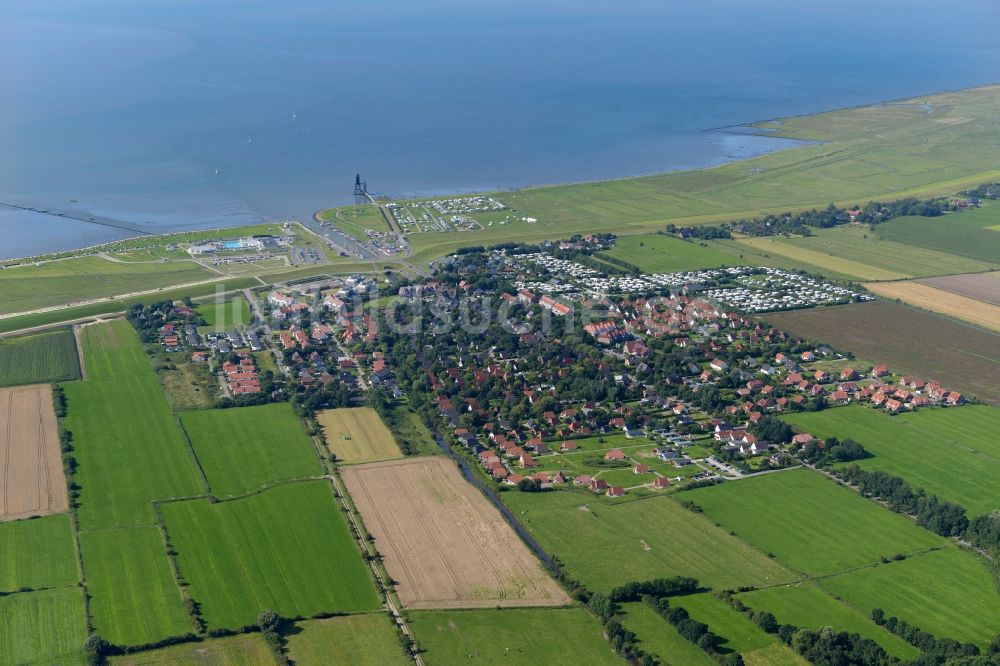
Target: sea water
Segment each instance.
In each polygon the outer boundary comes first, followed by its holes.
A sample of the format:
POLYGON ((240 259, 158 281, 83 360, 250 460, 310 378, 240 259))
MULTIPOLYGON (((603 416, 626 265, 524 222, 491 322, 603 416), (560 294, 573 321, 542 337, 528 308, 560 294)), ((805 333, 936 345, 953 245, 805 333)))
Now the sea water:
MULTIPOLYGON (((709 129, 993 82, 1000 62, 997 3, 984 0, 839 0, 617 0, 282 0, 0 0, 0 202, 110 219, 153 232, 213 227, 269 219, 306 219, 318 208, 351 201, 354 175, 360 172, 373 191, 395 196, 470 191, 618 177, 710 165, 788 146, 788 141, 709 129)), ((128 231, 0 207, 0 258, 70 248, 129 235, 128 231)))

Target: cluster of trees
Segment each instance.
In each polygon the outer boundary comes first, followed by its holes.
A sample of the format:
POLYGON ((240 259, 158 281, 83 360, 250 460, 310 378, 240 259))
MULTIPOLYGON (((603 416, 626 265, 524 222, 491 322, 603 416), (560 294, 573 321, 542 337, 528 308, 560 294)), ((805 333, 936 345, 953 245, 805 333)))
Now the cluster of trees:
POLYGON ((961 194, 969 197, 994 200, 1000 198, 1000 183, 994 182, 983 184, 975 188, 961 192, 961 194))
POLYGON ((766 416, 751 426, 751 432, 760 440, 772 442, 778 444, 791 442, 794 432, 790 426, 781 419, 770 416, 766 416))
MULTIPOLYGON (((132 305, 126 312, 126 318, 136 330, 142 343, 154 343, 159 341, 160 330, 165 323, 176 322, 187 324, 206 325, 204 318, 197 314, 187 317, 177 317, 171 316, 175 306, 171 300, 164 300, 146 306, 140 303, 132 305)), ((189 307, 193 307, 193 303, 189 298, 185 298, 184 303, 189 307)))
POLYGON ((800 453, 800 458, 807 463, 823 466, 839 462, 845 462, 867 458, 871 455, 860 443, 848 438, 841 441, 835 437, 831 437, 824 441, 824 446, 821 448, 816 440, 810 442, 804 445, 800 453))
POLYGON ((900 662, 888 654, 874 641, 853 633, 837 632, 828 626, 816 631, 799 628, 794 625, 779 623, 772 613, 765 611, 756 612, 734 596, 734 592, 730 590, 718 594, 719 598, 744 615, 767 633, 774 634, 783 642, 812 663, 824 666, 838 666, 848 664, 862 666, 891 666, 900 662))
MULTIPOLYGON (((290 397, 293 408, 300 416, 311 418, 319 410, 350 406, 352 395, 350 389, 340 382, 335 381, 324 385, 320 381, 309 387, 297 384, 292 388, 290 397)), ((249 398, 256 394, 250 394, 249 398)))
MULTIPOLYGON (((877 608, 872 611, 870 616, 873 622, 902 638, 925 653, 925 662, 940 664, 952 663, 952 660, 960 660, 981 655, 981 650, 973 643, 963 643, 951 638, 938 638, 896 617, 886 617, 884 612, 881 608, 877 608)), ((1000 657, 1000 634, 993 640, 988 653, 994 657, 1000 657)), ((988 662, 968 662, 960 661, 960 663, 984 663, 996 663, 996 661, 988 662)))
POLYGON ((919 488, 915 490, 902 478, 882 471, 865 471, 855 464, 833 472, 836 476, 857 487, 864 496, 871 497, 884 501, 891 510, 916 517, 919 525, 942 536, 962 536, 969 526, 965 508, 960 505, 943 501, 919 488))
POLYGON ((769 236, 783 234, 811 235, 810 227, 819 228, 827 228, 851 222, 873 225, 903 216, 916 216, 933 217, 958 209, 946 199, 926 199, 906 198, 889 202, 880 202, 874 201, 848 209, 831 204, 823 210, 814 209, 798 213, 788 212, 741 220, 731 226, 734 231, 753 236, 769 236))
POLYGON ((664 597, 657 598, 651 595, 645 595, 642 600, 666 620, 673 625, 679 634, 713 657, 724 666, 742 666, 744 662, 742 656, 736 652, 724 652, 720 649, 725 640, 712 632, 707 624, 692 619, 684 608, 671 606, 668 599, 664 597))
POLYGON ((652 596, 656 598, 696 593, 700 589, 698 581, 691 577, 676 576, 678 577, 661 578, 645 581, 632 581, 611 590, 609 596, 612 601, 619 602, 631 602, 638 601, 644 596, 652 596))
POLYGON ((673 224, 668 224, 662 232, 666 235, 678 236, 682 238, 694 238, 706 240, 711 239, 731 239, 732 235, 729 230, 723 227, 710 226, 688 227, 678 227, 673 224))

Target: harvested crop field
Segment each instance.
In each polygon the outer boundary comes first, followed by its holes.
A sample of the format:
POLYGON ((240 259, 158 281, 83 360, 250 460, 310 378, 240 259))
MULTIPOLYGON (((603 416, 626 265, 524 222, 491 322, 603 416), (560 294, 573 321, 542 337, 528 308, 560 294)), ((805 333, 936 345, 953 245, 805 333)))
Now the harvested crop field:
POLYGON ((383 422, 377 412, 367 406, 356 408, 342 408, 322 411, 318 415, 318 419, 324 431, 328 449, 335 455, 338 462, 351 463, 361 463, 388 460, 403 457, 394 437, 383 422))
POLYGON ((53 409, 51 389, 46 385, 0 390, 0 459, 3 465, 3 473, 0 477, 0 521, 61 512, 68 509, 68 500, 60 453, 56 421, 53 409))
POLYGON ((866 283, 865 287, 874 293, 887 298, 898 299, 914 306, 956 318, 992 330, 1000 332, 1000 307, 984 301, 954 293, 915 281, 900 281, 880 283, 866 283))
POLYGON ((970 298, 986 302, 996 306, 1000 306, 1000 271, 983 273, 965 274, 923 279, 917 281, 925 285, 970 298))
POLYGON ((348 489, 384 561, 390 576, 398 582, 396 587, 401 603, 407 608, 467 608, 509 606, 544 606, 568 604, 569 599, 499 514, 477 490, 463 479, 454 463, 443 458, 432 457, 345 467, 341 472, 348 489))
POLYGON ((813 341, 825 343, 842 352, 851 351, 858 357, 874 363, 887 363, 893 371, 915 375, 924 380, 934 379, 966 395, 1000 405, 1000 335, 962 324, 941 316, 887 301, 865 303, 770 314, 760 317, 779 328, 813 341))

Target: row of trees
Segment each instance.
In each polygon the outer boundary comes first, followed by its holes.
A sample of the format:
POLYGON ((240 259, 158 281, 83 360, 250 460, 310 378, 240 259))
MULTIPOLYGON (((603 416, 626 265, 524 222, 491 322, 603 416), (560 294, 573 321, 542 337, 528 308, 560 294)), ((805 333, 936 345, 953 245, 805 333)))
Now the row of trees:
POLYGON ((671 606, 668 598, 645 595, 642 600, 673 626, 680 635, 713 657, 724 666, 741 666, 745 663, 742 657, 738 652, 723 652, 721 646, 727 641, 712 632, 707 624, 692 619, 684 608, 671 606))
POLYGON ((913 489, 903 478, 880 471, 864 471, 855 464, 832 472, 838 477, 859 488, 863 495, 882 500, 894 511, 916 517, 919 525, 940 535, 948 537, 958 537, 985 552, 994 559, 1000 558, 1000 512, 995 512, 968 519, 965 507, 956 503, 942 501, 937 496, 927 493, 922 489, 913 489))
POLYGON ((827 626, 816 631, 797 627, 795 625, 779 623, 772 613, 765 611, 757 612, 748 607, 735 597, 733 591, 724 591, 718 596, 735 610, 741 613, 767 633, 776 635, 779 639, 813 664, 824 666, 856 665, 861 666, 892 666, 899 663, 899 660, 887 654, 875 641, 853 634, 838 632, 827 626))
POLYGON ((833 474, 845 481, 857 487, 864 496, 878 499, 885 502, 891 510, 916 517, 919 525, 942 536, 949 537, 962 537, 969 526, 965 508, 958 504, 941 501, 937 496, 927 493, 922 489, 913 489, 903 478, 880 471, 865 471, 855 464, 842 469, 834 470, 833 474))
MULTIPOLYGON (((981 656, 981 650, 973 643, 963 643, 951 638, 938 638, 896 617, 886 617, 884 612, 881 608, 877 608, 872 611, 870 616, 872 621, 907 641, 925 654, 925 661, 934 660, 930 663, 950 663, 954 660, 962 660, 966 658, 981 656)), ((992 642, 988 653, 1000 658, 1000 634, 992 642)))

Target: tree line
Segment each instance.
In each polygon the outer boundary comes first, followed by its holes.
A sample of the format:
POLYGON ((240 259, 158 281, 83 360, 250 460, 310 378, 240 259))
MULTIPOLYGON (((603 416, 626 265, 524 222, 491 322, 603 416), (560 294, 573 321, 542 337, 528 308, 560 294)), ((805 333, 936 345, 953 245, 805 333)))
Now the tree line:
POLYGON ((880 471, 866 471, 855 465, 831 471, 838 478, 858 488, 862 495, 884 501, 892 511, 915 517, 919 525, 944 537, 958 537, 985 551, 993 558, 1000 557, 1000 514, 995 513, 983 515, 969 520, 964 505, 944 501, 920 488, 914 489, 903 478, 880 471))

